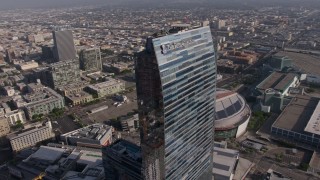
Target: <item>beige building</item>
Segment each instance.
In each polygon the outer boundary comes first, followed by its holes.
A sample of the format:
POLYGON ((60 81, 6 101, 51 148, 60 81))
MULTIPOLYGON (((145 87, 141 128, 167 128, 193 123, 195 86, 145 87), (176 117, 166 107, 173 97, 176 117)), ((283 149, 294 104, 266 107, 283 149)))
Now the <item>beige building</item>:
POLYGON ((52 129, 51 122, 48 122, 46 125, 42 126, 41 125, 35 126, 25 130, 22 132, 17 132, 7 135, 7 139, 9 140, 13 151, 16 152, 24 149, 30 147, 34 146, 38 143, 49 139, 54 137, 54 132, 53 134, 52 129))
POLYGON ((80 83, 67 84, 69 85, 62 86, 57 89, 60 94, 64 96, 67 96, 71 94, 76 94, 82 92, 83 90, 88 84, 87 82, 78 82, 80 83))
POLYGON ((33 61, 26 62, 22 62, 18 64, 17 65, 18 69, 22 70, 25 71, 23 70, 28 70, 36 68, 40 67, 39 66, 39 65, 36 61, 32 60, 33 61))
POLYGON ((61 87, 58 88, 58 92, 62 95, 65 96, 66 103, 73 106, 83 104, 92 101, 93 99, 92 95, 82 90, 89 84, 86 82, 81 82, 77 83, 71 84, 61 87))
POLYGON ((69 94, 66 96, 65 97, 67 103, 72 105, 74 106, 84 104, 89 102, 93 100, 93 99, 92 95, 86 92, 82 91, 79 92, 71 94, 69 94))
POLYGON ((12 110, 7 103, 2 103, 0 109, 0 117, 5 117, 10 125, 17 125, 15 124, 19 121, 24 124, 26 121, 26 119, 24 111, 22 109, 18 109, 12 110))
POLYGON ((15 92, 14 88, 10 86, 5 86, 7 87, 3 87, 3 89, 5 92, 7 96, 12 96, 16 93, 15 92))
POLYGON ((6 118, 4 117, 0 117, 0 137, 6 136, 10 131, 10 127, 8 122, 6 118))
POLYGON ((49 87, 45 87, 42 85, 38 83, 30 83, 32 84, 28 84, 28 91, 30 92, 22 97, 24 98, 17 101, 25 101, 24 108, 28 119, 32 119, 32 116, 36 114, 49 114, 53 109, 58 108, 64 108, 65 104, 64 98, 59 94, 50 88, 49 87))
POLYGON ((11 125, 17 125, 15 124, 19 121, 24 124, 25 122, 26 124, 26 119, 25 114, 23 110, 18 109, 18 110, 11 111, 5 114, 5 116, 10 124, 11 125))
POLYGON ((115 94, 125 90, 125 83, 119 80, 111 79, 113 78, 109 78, 104 82, 92 85, 89 85, 87 88, 90 93, 95 94, 100 98, 100 97, 104 97, 106 96, 115 94))

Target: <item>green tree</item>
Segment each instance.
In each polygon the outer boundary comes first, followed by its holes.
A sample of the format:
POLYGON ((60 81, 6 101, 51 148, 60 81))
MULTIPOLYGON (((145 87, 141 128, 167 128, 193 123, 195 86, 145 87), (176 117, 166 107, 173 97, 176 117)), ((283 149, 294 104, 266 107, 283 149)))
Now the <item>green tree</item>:
POLYGON ((76 119, 75 114, 70 114, 67 116, 73 120, 75 120, 76 119))
POLYGON ((61 117, 64 113, 65 112, 64 108, 55 108, 49 113, 49 117, 53 118, 57 118, 61 117))
POLYGON ((18 120, 14 126, 11 127, 14 129, 19 129, 24 127, 24 126, 20 120, 18 120))
POLYGON ((98 94, 94 94, 91 96, 95 99, 99 98, 98 94))
POLYGON ((307 171, 309 167, 309 164, 305 163, 301 163, 298 168, 304 171, 307 171))
POLYGON ((35 114, 32 116, 32 120, 35 121, 42 121, 44 119, 44 115, 42 114, 35 114))

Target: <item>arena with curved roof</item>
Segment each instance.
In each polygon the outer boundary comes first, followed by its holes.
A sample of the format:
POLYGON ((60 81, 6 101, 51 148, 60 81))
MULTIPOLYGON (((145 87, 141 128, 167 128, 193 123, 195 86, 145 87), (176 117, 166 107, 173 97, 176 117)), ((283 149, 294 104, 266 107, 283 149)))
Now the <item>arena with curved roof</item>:
POLYGON ((216 108, 215 132, 214 136, 215 140, 222 140, 230 138, 237 138, 245 133, 248 124, 251 116, 251 111, 245 100, 242 96, 237 93, 228 90, 222 89, 217 89, 216 108))

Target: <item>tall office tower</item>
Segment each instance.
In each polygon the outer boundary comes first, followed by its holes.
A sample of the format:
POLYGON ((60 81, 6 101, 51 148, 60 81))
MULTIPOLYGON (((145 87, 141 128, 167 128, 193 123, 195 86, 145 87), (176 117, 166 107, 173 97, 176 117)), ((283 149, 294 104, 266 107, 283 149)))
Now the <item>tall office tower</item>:
POLYGON ((138 98, 141 144, 142 152, 142 161, 143 175, 145 180, 182 179, 212 179, 212 160, 213 132, 215 109, 216 68, 214 47, 209 26, 196 29, 177 32, 175 29, 157 34, 147 39, 146 47, 145 51, 139 53, 136 63, 137 94, 138 98))
POLYGON ((61 31, 52 31, 54 43, 54 57, 56 61, 62 61, 76 59, 76 52, 73 38, 72 31, 70 30, 65 30, 61 31))
POLYGON ((6 49, 6 59, 5 59, 7 63, 11 64, 14 63, 14 60, 20 58, 21 58, 21 53, 18 51, 14 49, 16 48, 9 48, 11 49, 6 49))
POLYGON ((221 29, 221 28, 225 27, 226 23, 226 21, 224 20, 219 20, 215 23, 217 23, 216 26, 217 29, 221 29))
POLYGON ((220 29, 225 27, 226 25, 226 21, 224 20, 219 19, 215 21, 213 21, 212 27, 216 29, 220 29))
POLYGON ((53 63, 58 61, 54 58, 54 46, 52 45, 43 45, 45 46, 41 46, 42 52, 41 57, 41 61, 48 63, 53 63))
POLYGON ((89 73, 97 72, 102 70, 102 65, 100 48, 91 48, 89 49, 84 49, 80 51, 79 55, 80 65, 80 69, 89 73))

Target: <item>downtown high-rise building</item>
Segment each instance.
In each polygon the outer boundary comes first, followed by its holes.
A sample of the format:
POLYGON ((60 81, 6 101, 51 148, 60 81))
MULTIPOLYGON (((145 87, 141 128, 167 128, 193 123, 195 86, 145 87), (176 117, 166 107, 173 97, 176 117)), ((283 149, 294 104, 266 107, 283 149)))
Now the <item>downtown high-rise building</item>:
POLYGON ((98 72, 102 71, 102 66, 101 53, 100 48, 91 48, 89 49, 82 49, 79 53, 79 55, 80 69, 86 72, 87 73, 91 73, 98 72))
POLYGON ((64 61, 69 60, 76 59, 76 51, 74 42, 73 37, 72 31, 70 30, 63 30, 59 31, 52 31, 54 43, 54 58, 56 62, 59 61, 64 61))
POLYGON ((154 180, 199 179, 203 180, 212 179, 212 165, 213 133, 215 110, 216 70, 215 52, 211 34, 209 27, 204 27, 190 30, 173 29, 155 34, 147 39, 146 49, 138 54, 136 66, 137 93, 138 99, 141 143, 142 159, 142 173, 145 180, 154 180))
POLYGON ((71 59, 73 60, 68 60, 54 63, 50 64, 46 67, 38 68, 34 70, 33 71, 34 77, 32 78, 36 79, 40 79, 42 84, 48 86, 53 89, 61 88, 61 87, 72 84, 78 84, 81 80, 81 76, 80 78, 81 73, 79 67, 79 60, 77 59, 71 59))

